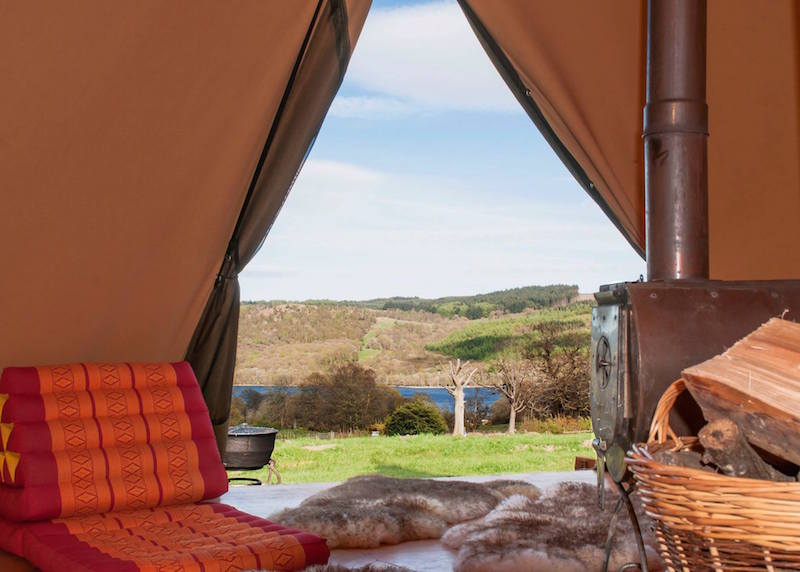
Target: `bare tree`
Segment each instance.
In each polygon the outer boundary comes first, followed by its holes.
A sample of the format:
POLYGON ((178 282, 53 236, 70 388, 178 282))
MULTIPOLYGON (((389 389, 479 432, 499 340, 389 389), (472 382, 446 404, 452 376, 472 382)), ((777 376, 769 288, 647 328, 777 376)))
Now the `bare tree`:
POLYGON ((446 387, 447 391, 454 397, 454 422, 453 435, 465 435, 465 390, 469 385, 474 375, 478 371, 475 367, 471 371, 467 372, 466 368, 470 361, 462 362, 458 358, 455 363, 451 361, 448 364, 448 379, 449 383, 446 387))
POLYGON ((517 414, 525 410, 529 403, 533 365, 529 360, 516 357, 514 358, 502 358, 495 364, 496 374, 493 381, 485 385, 500 391, 509 404, 510 411, 508 433, 516 433, 516 420, 517 414))
POLYGON ((531 374, 531 395, 528 401, 528 409, 532 417, 542 418, 560 415, 571 417, 580 417, 589 415, 588 333, 579 327, 581 323, 570 322, 537 324, 529 333, 529 342, 526 348, 526 355, 533 367, 531 374))

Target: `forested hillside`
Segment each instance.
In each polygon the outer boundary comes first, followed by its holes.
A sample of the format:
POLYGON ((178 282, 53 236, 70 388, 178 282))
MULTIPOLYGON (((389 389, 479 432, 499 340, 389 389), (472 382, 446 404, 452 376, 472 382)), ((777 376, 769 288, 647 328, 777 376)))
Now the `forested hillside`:
MULTIPOLYGON (((487 317, 494 313, 510 314, 519 313, 529 309, 538 309, 571 303, 579 299, 578 287, 574 285, 549 285, 516 288, 469 296, 452 296, 433 299, 414 297, 402 297, 380 298, 362 301, 309 300, 302 303, 306 305, 329 306, 344 306, 382 310, 419 311, 441 315, 445 317, 462 316, 472 320, 487 317)), ((288 304, 284 301, 256 302, 273 306, 288 304)))
POLYGON ((561 307, 544 309, 524 315, 494 319, 487 319, 471 322, 439 341, 425 346, 428 350, 457 358, 482 361, 492 360, 508 353, 525 353, 528 346, 540 336, 543 324, 557 331, 555 342, 558 346, 577 341, 582 345, 587 345, 590 335, 591 305, 585 301, 561 307))
POLYGON ((344 361, 356 361, 376 372, 378 382, 393 385, 438 385, 442 383, 442 365, 454 357, 472 360, 483 370, 498 356, 524 350, 527 344, 535 343, 543 324, 557 324, 558 336, 571 343, 588 343, 588 329, 591 307, 587 302, 568 303, 578 296, 576 286, 557 286, 521 288, 471 297, 452 297, 429 300, 414 298, 396 298, 354 303, 340 302, 320 302, 302 303, 266 302, 244 303, 241 308, 236 383, 240 385, 300 385, 312 373, 328 370, 332 364, 344 361), (464 316, 467 308, 484 308, 486 317, 464 316), (512 313, 514 299, 520 302, 521 311, 512 313), (409 301, 409 307, 399 307, 409 301))
POLYGON ((395 297, 384 299, 377 299, 356 303, 362 306, 380 309, 420 310, 445 316, 461 315, 470 319, 476 319, 486 317, 495 312, 510 314, 522 312, 527 309, 538 309, 561 304, 568 304, 578 296, 578 288, 574 285, 551 285, 547 286, 533 286, 517 288, 470 296, 455 296, 432 299, 395 297))

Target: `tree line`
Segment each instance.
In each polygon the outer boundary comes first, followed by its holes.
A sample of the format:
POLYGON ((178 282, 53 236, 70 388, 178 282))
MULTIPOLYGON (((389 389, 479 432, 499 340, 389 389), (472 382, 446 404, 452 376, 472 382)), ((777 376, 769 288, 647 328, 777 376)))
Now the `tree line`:
POLYGON ((450 429, 457 435, 464 434, 489 417, 508 423, 508 431, 514 433, 521 418, 544 419, 558 416, 584 417, 589 414, 588 338, 584 331, 574 329, 574 323, 553 321, 528 326, 522 342, 513 353, 504 354, 493 362, 488 370, 483 372, 458 359, 442 365, 442 372, 447 380, 447 387, 454 399, 454 413, 443 413, 432 403, 426 403, 422 396, 405 400, 395 388, 380 384, 374 371, 353 361, 333 362, 326 372, 317 372, 308 376, 302 385, 295 387, 287 383, 272 388, 267 393, 247 388, 232 403, 231 424, 246 423, 283 428, 301 428, 321 432, 333 431, 342 432, 376 429, 390 433, 403 431, 412 426, 433 428, 429 432, 450 429), (502 395, 491 411, 475 394, 469 403, 468 388, 491 387, 502 395))

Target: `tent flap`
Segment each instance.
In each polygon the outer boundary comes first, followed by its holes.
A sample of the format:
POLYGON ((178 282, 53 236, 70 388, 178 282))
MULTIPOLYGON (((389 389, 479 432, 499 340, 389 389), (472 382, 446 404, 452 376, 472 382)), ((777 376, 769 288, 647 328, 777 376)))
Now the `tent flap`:
MULTIPOLYGON (((645 213, 642 116, 645 100, 646 42, 646 3, 635 0, 606 3, 578 0, 555 2, 460 0, 463 9, 487 52, 538 127, 572 173, 641 254, 645 248, 645 213)), ((800 278, 800 252, 795 246, 800 240, 800 58, 800 1, 776 0, 766 3, 755 0, 708 0, 707 99, 709 106, 709 236, 711 278, 726 280, 800 278)))
POLYGON ((202 0, 186 3, 85 0, 69 3, 47 0, 33 3, 4 3, 0 9, 0 71, 0 183, 3 189, 0 252, 4 268, 0 282, 0 367, 78 362, 172 362, 191 357, 215 422, 225 422, 230 401, 238 293, 235 277, 260 244, 285 197, 335 93, 370 4, 368 0, 270 0, 230 3, 202 0))
POLYGON ((564 144, 548 122, 531 93, 513 65, 466 1, 458 1, 473 30, 498 71, 520 104, 556 154, 583 189, 596 203, 622 234, 638 254, 644 258, 643 246, 622 222, 583 168, 564 144))
POLYGON ((354 27, 357 35, 363 24, 369 4, 361 1, 349 16, 345 2, 338 0, 320 2, 314 21, 299 56, 263 149, 218 276, 202 318, 189 345, 187 360, 193 365, 208 404, 219 444, 225 443, 236 355, 239 309, 239 293, 238 274, 257 252, 270 229, 320 128, 326 113, 341 83, 352 51, 350 27, 354 27))

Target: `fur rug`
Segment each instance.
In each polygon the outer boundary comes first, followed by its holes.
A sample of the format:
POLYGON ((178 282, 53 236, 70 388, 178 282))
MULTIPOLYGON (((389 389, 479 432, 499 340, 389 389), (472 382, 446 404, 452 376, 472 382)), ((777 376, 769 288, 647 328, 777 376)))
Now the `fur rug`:
POLYGON ((307 568, 302 572, 414 572, 413 570, 403 567, 393 565, 387 563, 375 562, 356 568, 350 568, 336 564, 320 565, 307 568))
POLYGON ((271 515, 269 519, 283 525, 309 531, 327 538, 329 548, 373 548, 385 544, 396 544, 412 540, 437 539, 453 525, 485 516, 500 503, 513 495, 526 499, 538 499, 541 494, 538 488, 526 482, 502 480, 480 483, 423 479, 401 479, 372 475, 356 477, 307 499, 298 507, 271 515))
MULTIPOLYGON (((587 484, 564 483, 553 492, 539 499, 516 496, 510 497, 481 519, 454 526, 442 538, 442 542, 448 547, 459 551, 453 569, 458 572, 515 572, 519 571, 592 572, 601 570, 609 522, 617 501, 616 495, 607 490, 606 510, 601 512, 597 507, 596 488, 587 484)), ((610 570, 617 570, 625 563, 639 561, 638 551, 624 506, 618 519, 610 570)), ((640 524, 644 533, 649 534, 652 521, 640 514, 640 524)), ((649 550, 649 562, 658 563, 658 557, 654 550, 649 550)))

